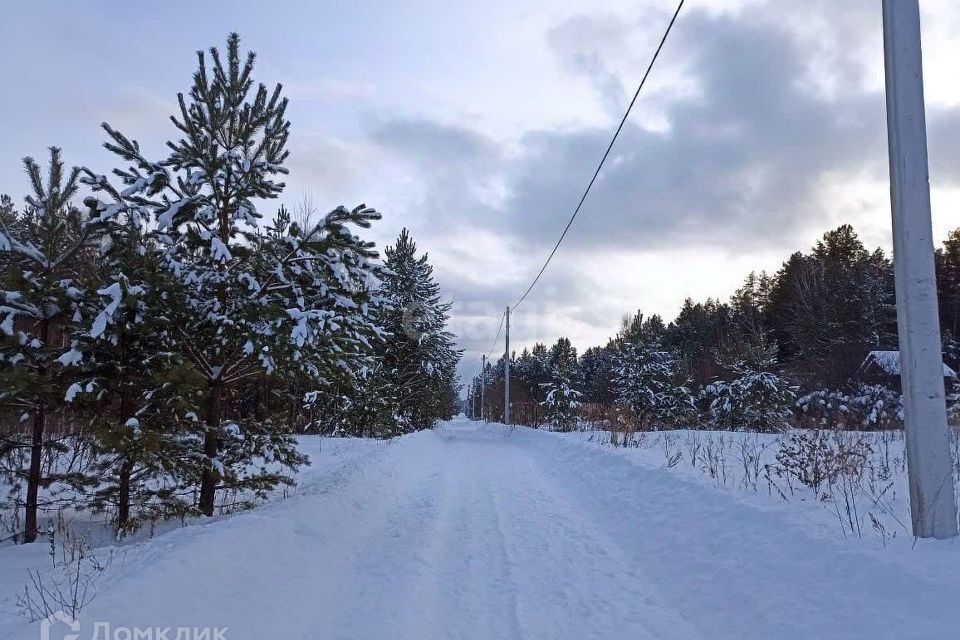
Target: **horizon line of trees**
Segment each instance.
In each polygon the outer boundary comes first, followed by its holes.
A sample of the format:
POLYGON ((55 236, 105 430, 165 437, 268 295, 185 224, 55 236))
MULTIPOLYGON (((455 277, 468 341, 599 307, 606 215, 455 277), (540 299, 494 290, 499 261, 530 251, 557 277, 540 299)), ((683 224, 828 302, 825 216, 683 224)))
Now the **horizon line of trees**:
MULTIPOLYGON (((850 224, 826 232, 808 252, 794 252, 775 274, 751 272, 727 302, 712 298, 699 302, 687 298, 676 318, 668 323, 658 315, 645 316, 640 312, 622 319, 620 330, 605 345, 588 348, 579 356, 565 336, 550 347, 540 343, 511 355, 511 413, 514 423, 568 430, 578 419, 630 430, 701 425, 712 428, 775 431, 794 425, 869 429, 898 427, 903 422, 898 377, 864 373, 864 362, 870 352, 898 350, 893 265, 882 249, 867 250, 850 224), (561 403, 563 416, 557 417, 557 397, 570 399, 561 403)), ((960 228, 950 232, 935 256, 944 363, 957 371, 960 364, 960 228)), ((469 382, 466 406, 471 416, 479 416, 480 384, 485 384, 485 415, 498 420, 503 418, 503 355, 469 382)))
POLYGON ((266 221, 255 203, 275 199, 284 189, 290 129, 281 85, 253 84, 254 53, 242 54, 237 34, 230 34, 225 51, 198 52, 198 68, 171 121, 176 133, 162 159, 145 158, 138 143, 104 122, 105 146, 119 162, 108 176, 84 167, 67 169, 60 150, 53 146, 46 171, 31 157, 23 160, 31 190, 20 208, 7 196, 0 197, 0 475, 3 491, 0 523, 26 543, 37 539, 43 515, 68 508, 105 513, 121 536, 145 522, 247 506, 274 488, 293 483, 292 472, 309 460, 297 448, 294 435, 305 431, 383 438, 430 427, 453 414, 459 389, 455 371, 460 355, 447 328, 450 305, 443 302, 428 259, 405 228, 382 258, 374 243, 361 237, 381 215, 365 205, 319 215, 306 201, 295 214, 282 207, 266 221), (84 185, 90 194, 76 203, 84 185))

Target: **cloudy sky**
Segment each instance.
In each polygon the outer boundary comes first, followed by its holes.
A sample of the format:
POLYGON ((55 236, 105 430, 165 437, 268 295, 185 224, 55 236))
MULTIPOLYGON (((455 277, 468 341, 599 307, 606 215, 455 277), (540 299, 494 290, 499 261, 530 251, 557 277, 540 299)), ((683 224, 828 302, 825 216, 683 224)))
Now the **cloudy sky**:
MULTIPOLYGON (((264 2, 9 3, 0 26, 0 73, 5 89, 0 111, 4 154, 0 154, 0 191, 22 196, 26 186, 18 158, 62 145, 68 161, 105 172, 113 166, 97 124, 106 120, 158 155, 172 131, 167 119, 195 67, 195 49, 222 44, 228 31, 239 31, 246 46, 258 51, 258 80, 284 83, 293 125, 291 174, 283 201, 292 206, 307 193, 322 208, 366 202, 385 214, 374 236, 383 244, 409 226, 454 306, 454 328, 466 353, 461 373, 472 376, 493 339, 502 308, 521 295, 559 234, 588 179, 674 8, 673 0, 565 0, 264 2)), ((728 296, 750 269, 775 270, 792 251, 808 248, 826 229, 851 221, 869 245, 890 245, 880 4, 877 0, 688 0, 655 71, 590 198, 543 280, 514 316, 512 339, 518 347, 567 335, 581 348, 605 342, 624 314, 638 310, 673 317, 685 297, 728 296)), ((948 0, 921 0, 935 235, 960 224, 960 79, 960 7, 948 0)))

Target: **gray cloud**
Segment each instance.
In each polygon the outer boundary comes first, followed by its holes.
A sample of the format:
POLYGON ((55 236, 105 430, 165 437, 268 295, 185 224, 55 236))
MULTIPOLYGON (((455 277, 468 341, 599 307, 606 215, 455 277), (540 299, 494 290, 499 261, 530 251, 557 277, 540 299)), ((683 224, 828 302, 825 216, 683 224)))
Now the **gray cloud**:
MULTIPOLYGON (((883 166, 884 122, 882 95, 854 91, 829 99, 812 94, 803 84, 805 49, 789 30, 724 16, 708 16, 701 12, 688 15, 667 52, 687 52, 687 76, 698 89, 696 95, 672 98, 667 105, 668 131, 646 129, 642 120, 629 122, 589 199, 570 244, 592 246, 599 242, 641 249, 659 247, 672 242, 722 244, 740 250, 771 243, 771 235, 788 244, 796 231, 826 216, 816 196, 818 181, 825 173, 883 166)), ((514 196, 508 207, 517 212, 511 232, 538 241, 544 228, 556 228, 575 202, 610 133, 604 129, 572 132, 543 131, 529 134, 525 142, 526 154, 511 190, 514 196)))
MULTIPOLYGON (((809 244, 811 229, 818 233, 837 221, 837 205, 826 198, 823 182, 865 178, 880 183, 886 178, 886 136, 883 89, 871 80, 881 56, 879 12, 874 2, 848 3, 841 7, 825 0, 794 6, 771 2, 740 11, 690 10, 682 16, 635 114, 628 123, 559 256, 542 281, 527 316, 534 320, 516 325, 516 343, 555 338, 578 324, 613 328, 624 311, 622 300, 604 300, 595 289, 601 274, 584 273, 577 263, 595 251, 646 251, 699 245, 735 255, 774 250, 787 254, 809 244)), ((499 307, 517 298, 556 239, 609 140, 612 126, 575 126, 526 131, 518 140, 503 142, 464 123, 396 119, 380 122, 372 134, 373 141, 409 165, 424 189, 418 202, 428 243, 444 243, 462 236, 469 227, 500 236, 513 252, 513 264, 496 265, 509 276, 492 284, 443 268, 445 290, 466 305, 458 311, 475 330, 465 330, 462 343, 471 359, 488 349, 499 307)), ((633 18, 577 14, 544 35, 557 60, 568 72, 588 78, 613 123, 618 120, 634 79, 641 73, 666 21, 663 13, 646 9, 633 18)), ((950 184, 960 180, 960 163, 952 152, 960 132, 960 109, 939 108, 930 111, 931 164, 950 184)))
MULTIPOLYGON (((669 126, 664 130, 636 117, 627 124, 567 243, 571 250, 604 245, 637 249, 660 248, 676 242, 722 245, 735 252, 775 242, 793 248, 797 233, 829 220, 829 205, 818 198, 817 189, 824 175, 867 171, 878 175, 885 170, 884 104, 881 92, 860 90, 850 79, 862 72, 853 56, 827 56, 843 89, 826 96, 810 89, 809 46, 781 15, 777 19, 745 20, 743 16, 692 11, 684 17, 663 56, 682 59, 684 81, 697 89, 688 95, 667 91, 652 98, 662 104, 669 126)), ((381 123, 372 135, 376 142, 414 163, 426 185, 423 204, 439 223, 454 209, 459 219, 493 230, 539 251, 553 243, 609 139, 609 127, 531 131, 520 139, 518 154, 508 154, 488 137, 461 125, 399 120, 381 123), (494 205, 481 194, 500 182, 507 197, 494 205)), ((644 27, 607 17, 576 16, 549 33, 548 39, 570 68, 596 79, 598 92, 622 99, 615 74, 605 68, 599 51, 630 40, 632 33, 650 34, 664 21, 644 19, 644 27)), ((857 12, 847 11, 846 22, 859 25, 857 12)))
POLYGON ((425 119, 400 119, 378 123, 371 132, 371 139, 392 156, 391 160, 408 163, 413 178, 423 183, 423 191, 416 205, 429 220, 445 227, 455 220, 458 224, 487 226, 502 213, 492 206, 504 163, 504 152, 499 145, 481 133, 462 126, 436 122, 425 119))
POLYGON ((927 109, 928 129, 928 146, 930 165, 931 179, 936 184, 942 184, 954 187, 960 186, 960 108, 944 109, 927 109))

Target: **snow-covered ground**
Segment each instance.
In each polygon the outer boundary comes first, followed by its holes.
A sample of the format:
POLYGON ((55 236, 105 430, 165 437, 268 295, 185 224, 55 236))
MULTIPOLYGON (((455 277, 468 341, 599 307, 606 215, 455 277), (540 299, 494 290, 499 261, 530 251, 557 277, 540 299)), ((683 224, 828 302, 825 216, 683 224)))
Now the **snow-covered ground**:
MULTIPOLYGON (((829 508, 799 492, 788 502, 765 489, 723 484, 667 450, 665 445, 613 449, 594 433, 558 434, 456 420, 441 427, 386 443, 323 440, 302 441, 316 464, 302 473, 296 495, 232 517, 169 531, 152 540, 124 546, 98 580, 98 596, 82 611, 80 638, 92 638, 96 622, 108 622, 114 628, 227 627, 225 639, 582 638, 897 638, 954 639, 960 632, 960 542, 911 541, 908 537, 844 536, 829 508)), ((38 638, 38 626, 15 616, 12 591, 24 585, 26 567, 45 561, 43 545, 0 548, 0 638, 38 638)))
MULTIPOLYGON (((781 433, 759 433, 747 431, 712 431, 705 429, 678 429, 655 432, 638 432, 625 438, 602 430, 563 434, 558 436, 612 452, 644 466, 655 468, 665 467, 689 480, 725 491, 752 494, 738 497, 763 508, 772 508, 795 520, 797 525, 831 538, 840 537, 858 538, 859 545, 896 550, 912 549, 915 541, 912 536, 904 432, 900 430, 862 432, 858 431, 796 429, 781 433), (611 447, 612 438, 618 443, 619 447, 611 447)), ((954 436, 953 454, 960 472, 960 439, 954 436)), ((960 494, 959 472, 955 478, 956 490, 960 494)))

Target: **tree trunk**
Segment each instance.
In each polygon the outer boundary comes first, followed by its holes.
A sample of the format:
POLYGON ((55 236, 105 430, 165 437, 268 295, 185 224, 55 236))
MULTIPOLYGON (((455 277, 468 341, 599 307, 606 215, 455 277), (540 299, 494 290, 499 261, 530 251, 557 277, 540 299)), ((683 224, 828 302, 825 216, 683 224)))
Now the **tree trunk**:
MULTIPOLYGON (((134 464, 135 454, 133 450, 138 445, 134 444, 124 447, 123 459, 118 474, 118 494, 117 533, 122 532, 130 520, 130 508, 131 476, 134 464)), ((122 393, 120 401, 120 421, 125 422, 132 413, 132 396, 128 393, 122 393)), ((126 363, 126 332, 122 332, 121 337, 121 343, 124 363, 126 363)))
POLYGON ((257 391, 257 401, 256 416, 259 421, 264 421, 271 415, 269 399, 270 395, 269 381, 266 376, 261 374, 258 378, 256 387, 257 391))
MULTIPOLYGON (((214 467, 213 462, 218 453, 218 449, 222 415, 223 385, 218 373, 217 378, 211 382, 207 410, 207 424, 204 442, 205 465, 201 475, 201 483, 198 507, 201 513, 207 516, 212 516, 214 512, 216 489, 220 479, 220 473, 214 467)), ((226 192, 222 197, 222 204, 218 207, 219 233, 221 241, 228 246, 230 241, 230 195, 226 192)), ((227 308, 227 297, 226 279, 222 277, 217 289, 217 296, 222 310, 227 308)), ((218 270, 222 276, 228 271, 225 263, 220 263, 218 270)), ((222 372, 226 363, 220 362, 219 370, 222 372)))
POLYGON ((293 391, 290 395, 290 402, 288 422, 289 422, 289 428, 291 432, 295 432, 295 426, 297 423, 299 412, 299 404, 300 394, 299 396, 297 385, 294 383, 293 391))
POLYGON ((130 518, 130 504, 131 482, 131 476, 133 468, 133 461, 131 457, 127 456, 122 463, 119 471, 118 484, 118 504, 117 527, 118 532, 123 531, 129 522, 130 518))
POLYGON ((217 457, 221 422, 223 387, 218 381, 211 387, 208 399, 208 412, 206 430, 204 441, 204 453, 207 459, 206 463, 202 471, 199 501, 199 509, 203 515, 212 516, 214 511, 216 488, 220 478, 220 473, 213 467, 213 460, 217 457))
POLYGON ((38 493, 41 480, 41 464, 45 417, 45 413, 41 404, 35 413, 33 423, 30 464, 27 482, 27 491, 25 507, 25 520, 24 543, 31 543, 36 540, 38 532, 38 493))
MULTIPOLYGON (((41 481, 41 466, 44 438, 46 414, 42 396, 38 400, 33 422, 30 465, 27 482, 27 492, 25 506, 25 520, 24 543, 31 543, 36 540, 38 533, 38 494, 41 481)), ((49 334, 49 321, 45 319, 40 322, 40 337, 43 347, 48 346, 49 334)), ((42 365, 38 369, 38 373, 41 380, 46 382, 46 367, 42 365)))

